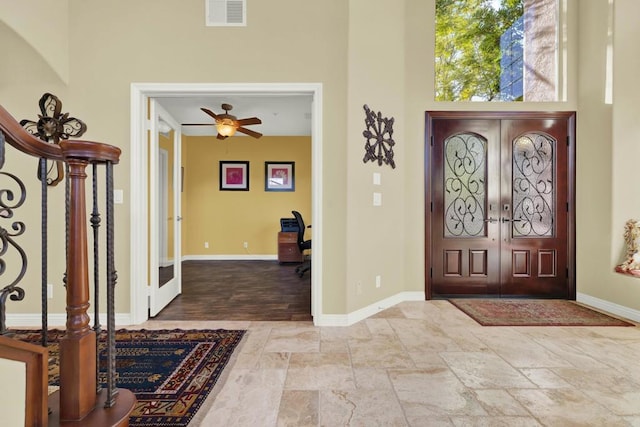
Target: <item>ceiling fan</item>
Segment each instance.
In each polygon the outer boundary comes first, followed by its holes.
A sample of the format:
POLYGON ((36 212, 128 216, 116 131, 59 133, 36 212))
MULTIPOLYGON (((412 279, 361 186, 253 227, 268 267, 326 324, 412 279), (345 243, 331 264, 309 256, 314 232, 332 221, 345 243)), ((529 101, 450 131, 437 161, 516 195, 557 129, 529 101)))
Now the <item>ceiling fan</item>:
MULTIPOLYGON (((229 104, 223 103, 221 106, 225 113, 221 114, 217 114, 206 108, 201 108, 201 110, 210 116, 215 120, 215 124, 217 131, 217 139, 225 139, 230 136, 234 135, 236 131, 246 134, 255 138, 260 138, 263 134, 243 127, 247 125, 262 124, 260 119, 256 117, 242 119, 238 119, 228 112, 233 109, 233 106, 229 104)), ((210 125, 211 124, 197 123, 183 125, 187 126, 210 125)))

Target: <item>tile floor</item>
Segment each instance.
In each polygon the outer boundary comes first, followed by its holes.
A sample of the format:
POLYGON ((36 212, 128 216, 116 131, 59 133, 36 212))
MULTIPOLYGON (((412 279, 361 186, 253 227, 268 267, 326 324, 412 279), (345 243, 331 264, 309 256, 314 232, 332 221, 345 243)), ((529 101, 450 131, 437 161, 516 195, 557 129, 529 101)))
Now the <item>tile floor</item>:
POLYGON ((236 355, 235 363, 225 369, 226 378, 209 407, 202 409, 193 425, 212 426, 524 426, 640 426, 640 327, 482 327, 446 301, 404 302, 350 327, 314 327, 310 322, 187 322, 151 321, 139 326, 149 328, 212 328, 247 329, 248 333, 236 355))

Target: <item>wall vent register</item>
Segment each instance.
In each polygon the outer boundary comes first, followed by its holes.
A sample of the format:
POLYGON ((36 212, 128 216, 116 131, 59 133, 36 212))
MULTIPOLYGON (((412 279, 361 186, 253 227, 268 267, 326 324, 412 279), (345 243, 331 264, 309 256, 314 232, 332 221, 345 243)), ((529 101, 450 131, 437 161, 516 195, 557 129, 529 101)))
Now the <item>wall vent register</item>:
POLYGON ((206 18, 206 26, 246 26, 246 0, 205 0, 206 18))

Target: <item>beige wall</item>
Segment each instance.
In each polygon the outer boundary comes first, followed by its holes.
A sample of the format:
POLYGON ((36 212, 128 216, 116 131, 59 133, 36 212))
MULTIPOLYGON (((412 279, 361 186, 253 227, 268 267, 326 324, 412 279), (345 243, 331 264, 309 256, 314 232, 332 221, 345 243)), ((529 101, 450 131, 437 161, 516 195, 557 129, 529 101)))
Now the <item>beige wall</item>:
POLYGON ((406 170, 405 153, 412 141, 405 139, 404 100, 405 82, 404 75, 404 3, 391 0, 379 1, 355 0, 349 2, 348 99, 347 202, 347 272, 346 283, 347 311, 351 312, 404 290, 406 281, 405 271, 401 266, 405 257, 404 232, 401 219, 405 208, 404 174, 406 170), (380 112, 383 117, 394 118, 393 132, 395 169, 388 165, 369 162, 363 163, 365 140, 361 134, 365 128, 365 104, 376 113, 380 112), (382 206, 373 206, 372 201, 374 192, 382 194, 382 206), (373 185, 373 172, 381 174, 381 185, 373 185), (381 287, 376 289, 376 276, 381 276, 381 287))
POLYGON ((21 426, 25 425, 26 411, 26 383, 27 371, 25 362, 2 358, 0 358, 0 376, 3 380, 4 387, 0 388, 0 407, 2 410, 3 423, 8 426, 21 426))
MULTIPOLYGON (((640 311, 640 281, 612 273, 624 249, 621 234, 625 219, 640 216, 640 204, 633 178, 638 151, 638 58, 634 53, 639 35, 634 18, 640 14, 640 4, 634 0, 616 0, 614 47, 614 105, 603 104, 606 43, 607 0, 567 1, 570 13, 566 30, 567 64, 562 74, 567 77, 566 102, 530 104, 438 103, 433 101, 433 42, 434 0, 328 0, 321 2, 282 0, 248 3, 248 26, 239 28, 205 28, 203 1, 69 0, 69 83, 63 83, 40 56, 8 27, 0 23, 0 46, 11 60, 0 69, 0 102, 18 118, 35 117, 37 99, 48 90, 64 100, 64 108, 88 123, 87 139, 109 142, 123 148, 122 164, 117 167, 116 188, 124 188, 126 200, 129 184, 129 92, 131 82, 321 82, 323 86, 323 230, 324 263, 323 280, 323 314, 346 314, 403 291, 424 290, 424 112, 428 110, 576 110, 578 127, 577 168, 577 293, 640 311), (364 103, 386 116, 395 118, 396 169, 363 163, 364 103), (383 207, 372 207, 372 172, 382 173, 383 207), (216 55, 222 43, 231 43, 233 54, 216 55), (374 275, 382 275, 382 288, 374 288, 374 275)), ((116 206, 116 257, 119 280, 117 312, 129 311, 129 202, 116 206)), ((11 305, 11 312, 36 312, 37 298, 31 290, 28 302, 11 305)), ((35 11, 19 3, 13 6, 28 16, 35 11)), ((53 305, 59 311, 63 304, 58 298, 53 305)), ((187 151, 185 162, 193 160, 187 151)))
POLYGON ((306 136, 264 137, 257 139, 242 136, 219 141, 214 137, 192 136, 182 136, 183 152, 188 153, 185 165, 185 188, 187 213, 183 214, 183 238, 186 244, 183 255, 277 255, 277 234, 280 229, 280 217, 292 218, 291 210, 299 210, 307 223, 312 224, 311 207, 311 138, 306 136), (295 192, 265 192, 265 161, 295 162, 295 192), (249 191, 219 191, 219 164, 220 160, 237 161, 249 161, 249 191), (250 246, 246 249, 242 246, 245 241, 250 246), (209 242, 209 248, 204 248, 204 242, 209 242))
POLYGON ((20 7, 16 7, 15 0, 0 0, 0 21, 24 38, 31 48, 44 58, 51 69, 63 82, 68 83, 69 75, 69 51, 68 47, 69 37, 69 0, 48 1, 36 0, 20 0, 20 7), (32 13, 25 13, 25 11, 32 11, 32 13))

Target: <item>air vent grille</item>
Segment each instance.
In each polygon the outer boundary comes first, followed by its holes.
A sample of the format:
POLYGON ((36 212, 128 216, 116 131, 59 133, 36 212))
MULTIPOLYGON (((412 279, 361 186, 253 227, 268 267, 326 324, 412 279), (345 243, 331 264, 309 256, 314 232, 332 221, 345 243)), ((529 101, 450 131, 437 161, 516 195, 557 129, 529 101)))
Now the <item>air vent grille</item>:
POLYGON ((206 10, 206 26, 246 26, 246 0, 205 0, 206 10))

